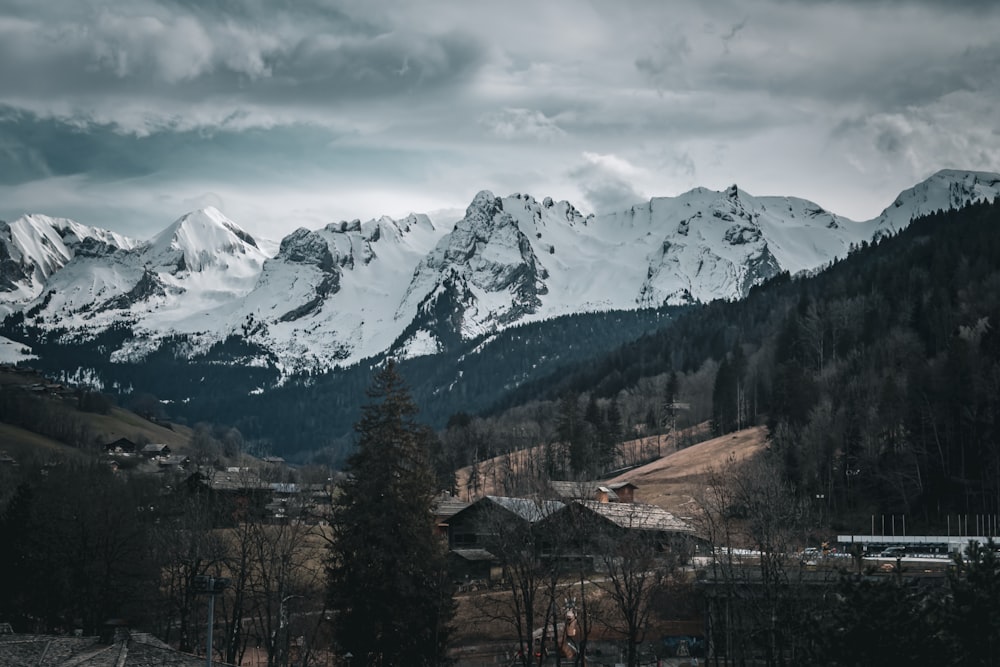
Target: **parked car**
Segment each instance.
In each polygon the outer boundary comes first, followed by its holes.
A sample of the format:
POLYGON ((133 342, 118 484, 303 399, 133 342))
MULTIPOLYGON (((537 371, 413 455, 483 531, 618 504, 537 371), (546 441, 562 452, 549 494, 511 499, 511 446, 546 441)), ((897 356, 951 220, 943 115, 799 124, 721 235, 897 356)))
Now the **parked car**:
POLYGON ((884 558, 900 558, 905 556, 906 552, 905 547, 899 546, 890 546, 883 550, 879 555, 884 558))
POLYGON ((811 547, 805 547, 800 555, 800 562, 804 565, 816 565, 818 560, 822 559, 822 553, 819 548, 811 547))

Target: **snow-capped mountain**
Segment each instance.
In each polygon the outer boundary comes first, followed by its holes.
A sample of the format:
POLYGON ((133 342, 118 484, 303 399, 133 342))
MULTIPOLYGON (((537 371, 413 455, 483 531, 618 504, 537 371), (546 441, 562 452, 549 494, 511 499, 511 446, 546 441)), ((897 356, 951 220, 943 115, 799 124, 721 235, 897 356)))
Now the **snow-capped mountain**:
POLYGON ((112 248, 129 250, 138 246, 140 242, 106 230, 86 226, 65 218, 54 218, 42 215, 26 215, 11 223, 0 221, 0 315, 5 315, 38 296, 51 276, 70 261, 81 246, 101 245, 112 248))
POLYGON ((186 214, 149 242, 141 243, 65 220, 30 215, 0 227, 0 313, 24 312, 34 327, 63 331, 68 340, 84 338, 127 324, 134 335, 108 353, 110 360, 139 360, 169 337, 184 337, 188 355, 235 336, 265 351, 266 359, 244 360, 248 363, 275 363, 284 373, 353 363, 388 350, 403 357, 431 353, 449 344, 517 324, 573 313, 682 304, 744 297, 751 287, 783 271, 812 271, 847 253, 851 246, 898 230, 918 215, 1000 195, 1000 174, 944 170, 903 193, 877 218, 859 223, 826 211, 812 202, 792 197, 756 197, 734 186, 720 192, 699 188, 604 216, 584 216, 569 203, 517 194, 504 197, 480 191, 453 228, 436 227, 427 216, 333 223, 319 230, 299 229, 284 238, 271 257, 253 237, 214 208, 186 214))
POLYGON ((239 301, 239 331, 248 340, 272 351, 286 370, 321 368, 337 363, 345 365, 388 349, 406 324, 395 311, 402 300, 416 265, 432 249, 443 233, 425 215, 411 215, 399 221, 385 217, 363 223, 359 221, 333 223, 316 232, 300 228, 282 240, 278 253, 266 262, 253 290, 239 301))
POLYGON ((900 193, 891 206, 884 210, 880 216, 873 221, 875 228, 871 235, 876 239, 905 227, 911 219, 941 210, 959 208, 969 202, 994 199, 1000 189, 1000 173, 953 170, 941 170, 929 178, 900 193))

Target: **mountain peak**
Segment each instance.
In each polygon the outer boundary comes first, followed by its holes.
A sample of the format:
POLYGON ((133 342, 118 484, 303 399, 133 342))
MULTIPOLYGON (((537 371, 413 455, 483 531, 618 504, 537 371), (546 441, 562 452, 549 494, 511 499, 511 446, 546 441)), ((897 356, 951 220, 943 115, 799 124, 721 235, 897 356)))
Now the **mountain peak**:
POLYGON ((214 207, 207 207, 183 215, 154 238, 150 243, 146 252, 152 263, 163 266, 169 264, 175 265, 177 270, 200 271, 206 267, 220 262, 222 256, 242 255, 263 261, 266 257, 252 236, 214 207))
POLYGON ((503 203, 501 199, 488 190, 482 190, 476 194, 472 201, 466 210, 466 219, 471 219, 487 221, 491 219, 499 212, 503 210, 503 203))
POLYGON ((901 192, 891 205, 885 209, 875 221, 875 230, 873 237, 877 238, 894 232, 914 218, 933 213, 939 210, 957 209, 977 201, 990 200, 1000 196, 1000 174, 991 172, 951 169, 944 169, 936 172, 923 181, 901 192))
POLYGON ((954 169, 941 169, 936 172, 926 180, 938 179, 939 180, 965 180, 970 178, 976 181, 991 182, 995 182, 1000 181, 1000 174, 994 172, 954 169))

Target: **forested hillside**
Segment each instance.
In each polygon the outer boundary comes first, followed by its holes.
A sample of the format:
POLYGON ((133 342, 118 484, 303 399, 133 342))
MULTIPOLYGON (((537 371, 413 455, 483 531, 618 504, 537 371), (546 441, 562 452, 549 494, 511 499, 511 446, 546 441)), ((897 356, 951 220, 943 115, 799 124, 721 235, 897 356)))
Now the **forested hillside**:
POLYGON ((1000 451, 997 446, 1000 399, 1000 201, 937 214, 916 221, 896 236, 859 248, 823 272, 808 278, 778 277, 739 302, 717 302, 679 317, 674 323, 573 372, 524 385, 509 397, 510 405, 547 399, 556 411, 572 395, 578 405, 623 403, 641 392, 660 417, 648 420, 650 428, 667 428, 665 405, 684 403, 690 410, 705 409, 704 374, 713 374, 710 407, 713 430, 719 435, 753 423, 766 423, 788 479, 801 495, 823 498, 832 512, 907 512, 933 524, 948 512, 989 514, 1000 512, 1000 451), (676 398, 666 393, 671 375, 679 380, 676 398))

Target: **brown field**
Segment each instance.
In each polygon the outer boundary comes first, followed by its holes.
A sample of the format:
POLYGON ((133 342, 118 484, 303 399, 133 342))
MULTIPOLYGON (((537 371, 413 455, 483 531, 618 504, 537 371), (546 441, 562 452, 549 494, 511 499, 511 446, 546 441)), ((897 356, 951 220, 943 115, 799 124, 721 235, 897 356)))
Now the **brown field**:
POLYGON ((737 464, 761 452, 766 445, 766 428, 759 426, 704 441, 683 449, 672 452, 657 460, 614 477, 608 483, 629 481, 637 486, 636 500, 661 507, 682 518, 695 516, 697 512, 697 499, 706 487, 709 475, 714 470, 719 471, 731 460, 737 464))

